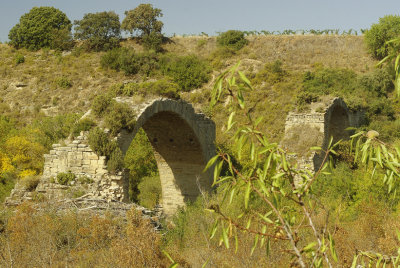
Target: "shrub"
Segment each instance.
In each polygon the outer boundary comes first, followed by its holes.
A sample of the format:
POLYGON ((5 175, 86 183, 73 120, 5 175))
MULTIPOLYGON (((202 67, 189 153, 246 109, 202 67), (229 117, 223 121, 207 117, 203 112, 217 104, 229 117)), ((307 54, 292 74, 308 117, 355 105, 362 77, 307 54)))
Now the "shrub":
POLYGON ((61 11, 53 7, 34 7, 27 13, 22 16, 17 24, 10 30, 9 35, 10 40, 9 44, 17 48, 21 48, 23 47, 32 50, 37 50, 41 48, 66 49, 71 45, 71 30, 72 24, 65 14, 61 11))
POLYGON ((151 209, 155 207, 156 205, 160 203, 161 197, 161 184, 159 176, 152 176, 148 177, 145 177, 141 178, 141 181, 138 186, 139 194, 138 196, 139 204, 147 208, 151 209))
POLYGON ((387 69, 377 69, 372 72, 372 73, 364 75, 360 77, 359 82, 362 87, 366 90, 372 93, 374 93, 379 97, 383 97, 383 96, 387 97, 387 94, 392 91, 393 91, 394 87, 392 76, 388 71, 387 69))
POLYGON ((129 169, 130 173, 129 182, 129 190, 130 200, 135 202, 139 202, 139 191, 138 187, 145 177, 149 177, 153 178, 158 176, 158 170, 156 161, 154 156, 153 149, 143 129, 140 129, 134 138, 126 154, 125 161, 125 166, 129 169))
POLYGON ((217 44, 220 46, 224 46, 229 47, 235 50, 239 50, 243 47, 248 44, 248 40, 246 39, 245 38, 244 32, 236 30, 230 30, 220 34, 217 38, 217 44))
POLYGON ((104 68, 108 68, 113 69, 117 71, 124 71, 126 75, 131 75, 139 73, 139 72, 148 76, 154 71, 158 68, 158 58, 155 53, 147 52, 136 54, 132 49, 124 48, 118 48, 110 51, 103 55, 101 59, 101 66, 104 68))
POLYGON ((277 60, 275 62, 269 63, 266 64, 263 69, 258 72, 253 80, 256 85, 261 84, 265 82, 270 84, 274 84, 283 81, 288 74, 282 67, 283 63, 281 61, 277 60))
POLYGON ((388 15, 379 19, 379 23, 372 25, 370 29, 365 32, 364 37, 365 42, 371 55, 378 59, 382 59, 387 56, 390 50, 393 49, 398 51, 400 47, 391 47, 391 44, 387 44, 386 42, 398 37, 400 34, 400 16, 394 15, 388 15))
POLYGON ((35 190, 40 181, 40 176, 26 176, 28 177, 24 177, 21 182, 25 190, 31 192, 35 190))
POLYGON ((15 61, 16 65, 20 64, 25 62, 25 57, 23 55, 19 54, 18 53, 15 57, 15 61))
POLYGON ((152 82, 130 83, 123 85, 117 85, 112 89, 116 95, 130 96, 137 95, 141 95, 146 96, 150 94, 163 96, 164 97, 176 99, 179 98, 179 91, 180 91, 179 87, 176 83, 172 82, 168 79, 162 79, 152 82))
POLYGON ((98 116, 102 116, 111 104, 113 100, 112 99, 111 97, 104 95, 97 95, 93 100, 91 106, 92 112, 93 110, 94 115, 98 116))
POLYGON ((122 170, 124 167, 124 157, 121 150, 118 148, 116 148, 111 154, 109 159, 107 163, 107 170, 113 174, 117 173, 117 172, 122 170))
POLYGON ((74 21, 75 27, 75 38, 84 41, 84 45, 88 50, 101 51, 109 50, 119 46, 120 34, 120 27, 119 16, 115 12, 111 11, 109 12, 105 12, 91 13, 85 14, 82 20, 78 20, 74 21))
POLYGON ((296 102, 298 106, 303 106, 307 104, 312 104, 310 103, 315 102, 319 101, 319 98, 317 94, 309 92, 301 92, 297 97, 296 102))
POLYGON ((60 88, 66 89, 72 87, 72 84, 68 78, 64 76, 57 78, 56 81, 57 86, 62 87, 60 88))
POLYGON ((174 57, 170 56, 166 56, 162 58, 160 63, 161 69, 165 75, 170 76, 174 82, 178 84, 181 90, 188 91, 192 89, 197 88, 208 81, 210 77, 210 68, 207 63, 203 60, 194 55, 188 55, 190 56, 174 57))
POLYGON ((90 119, 89 118, 85 118, 83 119, 78 121, 74 126, 72 131, 72 135, 75 137, 79 135, 81 131, 89 131, 92 127, 96 126, 96 123, 90 119))
POLYGON ((57 176, 57 182, 62 185, 67 185, 76 178, 75 174, 74 174, 69 171, 70 172, 64 173, 58 173, 57 176))
POLYGON ((153 32, 148 35, 144 35, 141 40, 141 41, 143 45, 146 50, 152 50, 156 52, 158 52, 162 50, 162 48, 161 46, 163 42, 163 36, 161 33, 155 32, 153 32))
POLYGON ((134 126, 135 122, 135 115, 128 105, 127 104, 114 102, 107 110, 107 113, 104 119, 105 119, 105 123, 106 127, 110 129, 112 135, 116 135, 119 131, 123 129, 132 130, 134 126))
POLYGON ((96 127, 89 132, 88 141, 91 148, 96 154, 109 158, 111 154, 117 147, 117 145, 115 141, 111 141, 109 135, 106 133, 101 129, 97 127, 96 127))

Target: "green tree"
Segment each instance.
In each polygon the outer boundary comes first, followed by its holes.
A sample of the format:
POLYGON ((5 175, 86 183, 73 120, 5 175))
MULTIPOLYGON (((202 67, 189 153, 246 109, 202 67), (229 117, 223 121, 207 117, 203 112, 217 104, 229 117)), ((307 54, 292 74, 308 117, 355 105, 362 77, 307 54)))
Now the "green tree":
POLYGON ((21 16, 19 23, 12 28, 9 33, 10 44, 17 48, 26 48, 32 50, 37 50, 45 47, 55 49, 67 49, 71 47, 73 43, 72 42, 71 29, 72 25, 71 22, 63 12, 53 7, 34 7, 27 13, 21 16))
POLYGON ((91 13, 85 14, 82 20, 78 20, 74 21, 75 27, 75 38, 81 40, 85 41, 84 46, 85 44, 86 49, 91 50, 97 51, 108 50, 119 46, 120 36, 120 24, 119 17, 114 11, 105 12, 91 13))
POLYGON ((155 8, 150 4, 141 4, 134 9, 125 12, 126 16, 122 23, 122 29, 131 33, 132 35, 136 31, 140 32, 140 36, 148 36, 153 33, 159 33, 160 35, 163 25, 163 23, 156 18, 162 17, 161 9, 155 8))
POLYGON ((365 32, 365 42, 371 55, 378 59, 382 59, 388 55, 392 49, 399 51, 400 47, 398 46, 392 46, 394 45, 386 42, 396 38, 400 35, 400 16, 394 15, 388 15, 379 19, 379 23, 372 25, 370 29, 365 32))

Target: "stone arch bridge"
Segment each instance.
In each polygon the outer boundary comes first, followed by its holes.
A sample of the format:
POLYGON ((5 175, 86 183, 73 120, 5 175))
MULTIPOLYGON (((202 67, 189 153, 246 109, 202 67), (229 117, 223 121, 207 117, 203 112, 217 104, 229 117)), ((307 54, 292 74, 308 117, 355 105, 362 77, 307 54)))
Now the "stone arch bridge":
MULTIPOLYGON (((132 131, 123 130, 117 135, 117 140, 122 152, 126 153, 134 137, 141 127, 145 131, 153 148, 159 171, 162 188, 162 205, 165 214, 170 215, 174 213, 178 207, 183 206, 186 201, 194 200, 203 191, 210 191, 212 183, 212 171, 203 174, 203 169, 208 161, 215 153, 215 139, 216 131, 214 122, 203 114, 196 112, 190 103, 167 99, 158 99, 145 104, 140 110, 136 105, 131 107, 137 111, 137 123, 132 131)), ((65 145, 54 144, 52 150, 46 155, 43 175, 34 193, 25 190, 18 186, 13 190, 11 195, 5 202, 10 205, 19 203, 21 200, 32 199, 34 195, 41 194, 50 199, 62 199, 67 192, 72 192, 77 189, 85 189, 85 197, 126 202, 128 201, 128 180, 125 172, 110 174, 107 170, 105 157, 96 155, 90 148, 86 137, 82 135, 65 145), (70 171, 79 178, 71 185, 61 185, 54 181, 57 174, 70 171), (87 180, 79 180, 83 177, 87 180)), ((321 141, 325 147, 329 136, 333 135, 335 140, 348 137, 344 128, 359 125, 359 118, 349 110, 344 102, 340 99, 334 99, 324 113, 297 114, 291 113, 287 118, 285 131, 287 137, 291 131, 299 126, 306 126, 305 130, 315 127, 323 137, 321 141)), ((117 99, 117 101, 130 103, 123 99, 117 99)), ((314 164, 318 164, 316 159, 312 159, 314 164)))

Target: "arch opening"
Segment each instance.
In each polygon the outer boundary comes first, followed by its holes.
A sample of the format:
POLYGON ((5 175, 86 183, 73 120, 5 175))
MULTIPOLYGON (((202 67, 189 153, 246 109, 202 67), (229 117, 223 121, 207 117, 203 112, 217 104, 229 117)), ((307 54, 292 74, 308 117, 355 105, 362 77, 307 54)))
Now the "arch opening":
POLYGON ((208 159, 207 156, 203 150, 204 146, 192 126, 179 113, 168 111, 160 111, 148 117, 130 133, 124 133, 128 138, 122 144, 121 150, 125 154, 139 128, 143 129, 153 149, 154 156, 156 161, 161 185, 162 195, 162 204, 165 214, 170 215, 174 213, 178 207, 184 206, 186 202, 195 200, 200 195, 202 190, 209 191, 211 187, 210 173, 202 173, 208 159))
POLYGON ((349 116, 348 111, 344 108, 338 105, 333 108, 331 115, 330 116, 327 135, 328 139, 327 143, 331 139, 329 138, 333 137, 333 143, 335 143, 342 139, 345 140, 349 138, 349 131, 345 130, 350 126, 349 121, 349 116))

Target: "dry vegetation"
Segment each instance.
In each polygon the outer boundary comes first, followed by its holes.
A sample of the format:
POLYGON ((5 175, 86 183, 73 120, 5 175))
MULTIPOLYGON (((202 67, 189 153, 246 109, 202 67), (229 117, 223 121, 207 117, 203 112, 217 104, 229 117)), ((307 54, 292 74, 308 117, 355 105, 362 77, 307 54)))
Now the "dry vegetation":
MULTIPOLYGON (((284 267, 291 261, 282 252, 286 244, 277 242, 271 249, 271 255, 267 256, 264 250, 257 249, 251 257, 252 238, 241 234, 239 250, 222 248, 216 240, 210 241, 208 237, 213 218, 203 212, 211 201, 206 198, 199 200, 174 219, 174 228, 167 229, 163 238, 135 214, 129 214, 126 220, 104 217, 79 215, 72 211, 64 215, 59 215, 50 210, 38 212, 28 205, 20 207, 14 214, 4 209, 0 219, 0 267, 35 267, 158 267, 169 266, 169 261, 161 252, 162 247, 183 267, 199 267, 207 261, 209 267, 284 267)), ((285 117, 296 105, 296 97, 300 91, 304 72, 322 65, 331 68, 349 68, 359 75, 372 71, 376 63, 367 53, 361 36, 314 35, 294 36, 250 36, 248 45, 237 52, 225 55, 217 46, 216 37, 173 37, 163 46, 164 52, 185 55, 195 54, 207 60, 213 68, 212 79, 200 88, 180 94, 181 98, 190 102, 211 116, 217 125, 217 145, 229 147, 228 137, 222 134, 228 113, 223 101, 212 110, 208 109, 210 89, 217 74, 240 60, 242 68, 255 85, 255 91, 245 97, 254 107, 252 117, 265 116, 260 128, 273 141, 279 142, 283 135, 285 117), (270 67, 278 61, 282 62, 278 70, 270 67)), ((91 102, 96 95, 111 92, 110 88, 129 82, 155 81, 161 77, 145 77, 140 74, 127 76, 120 72, 101 68, 100 59, 104 53, 89 53, 77 48, 71 52, 61 53, 49 50, 34 52, 13 49, 0 43, 0 114, 13 116, 26 124, 41 114, 84 113, 90 108, 91 102), (17 64, 17 55, 23 55, 25 60, 17 64)), ((359 193, 348 199, 349 193, 343 193, 342 185, 320 194, 320 201, 313 217, 322 229, 327 219, 334 227, 332 233, 335 239, 341 267, 349 267, 356 249, 380 251, 394 255, 397 245, 394 229, 399 228, 398 202, 383 202, 383 186, 369 178, 370 172, 337 171, 336 177, 347 179, 359 193), (367 187, 381 187, 381 192, 371 198, 367 187)), ((310 141, 317 138, 311 132, 309 137, 295 137, 295 130, 289 148, 297 144, 301 152, 311 145, 310 141)), ((122 41, 122 46, 134 48, 137 52, 144 51, 135 39, 122 41)), ((137 102, 145 101, 146 96, 133 95, 137 102)), ((228 209, 233 212, 240 201, 228 209)), ((300 234, 307 238, 307 232, 300 234)), ((317 185, 322 189, 327 186, 317 185)))

